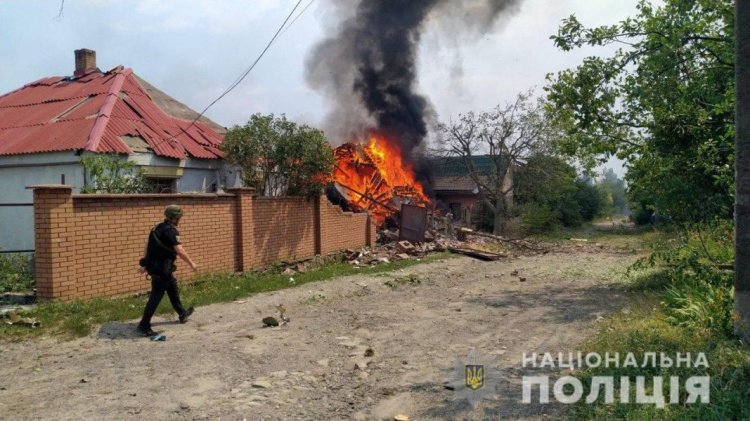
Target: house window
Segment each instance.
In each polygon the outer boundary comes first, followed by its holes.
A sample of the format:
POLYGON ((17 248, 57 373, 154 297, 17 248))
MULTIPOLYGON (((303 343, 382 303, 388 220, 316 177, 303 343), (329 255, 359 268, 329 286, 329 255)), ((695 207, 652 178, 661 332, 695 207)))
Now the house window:
POLYGON ((176 193, 176 186, 175 179, 163 178, 147 178, 153 187, 153 191, 156 193, 165 194, 172 193, 176 193))

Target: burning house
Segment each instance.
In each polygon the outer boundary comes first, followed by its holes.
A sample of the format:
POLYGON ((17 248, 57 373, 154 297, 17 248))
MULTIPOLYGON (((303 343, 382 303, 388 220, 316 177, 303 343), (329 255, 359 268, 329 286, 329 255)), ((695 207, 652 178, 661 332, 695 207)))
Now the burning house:
POLYGON ((378 225, 383 225, 388 217, 398 212, 403 204, 408 204, 426 207, 431 203, 422 185, 417 179, 411 163, 403 161, 397 145, 380 138, 373 137, 366 143, 347 143, 336 148, 335 153, 337 163, 333 176, 335 189, 353 210, 362 211, 369 211, 378 225))
POLYGON ((430 207, 434 197, 432 173, 429 160, 424 158, 425 140, 428 134, 428 122, 434 122, 436 114, 428 98, 417 92, 417 54, 421 36, 428 21, 445 21, 445 27, 470 29, 475 35, 483 33, 491 28, 499 16, 514 12, 519 2, 515 0, 470 0, 459 2, 444 0, 396 1, 332 1, 335 10, 330 14, 337 24, 332 36, 318 43, 307 59, 307 81, 310 86, 328 98, 331 107, 325 131, 341 144, 336 150, 335 194, 351 210, 369 210, 377 223, 382 224, 405 204, 430 207))

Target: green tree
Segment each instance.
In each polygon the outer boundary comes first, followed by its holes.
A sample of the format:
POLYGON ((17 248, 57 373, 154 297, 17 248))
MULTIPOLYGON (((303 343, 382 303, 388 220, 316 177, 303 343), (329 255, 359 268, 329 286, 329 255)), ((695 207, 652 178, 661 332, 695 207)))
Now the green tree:
MULTIPOLYGON (((543 154, 537 154, 528 158, 525 164, 519 167, 516 176, 516 200, 519 205, 523 206, 522 219, 528 219, 533 215, 536 220, 546 220, 547 211, 551 212, 555 221, 567 226, 579 226, 583 221, 580 211, 580 207, 575 199, 577 187, 575 183, 576 177, 576 169, 560 158, 543 154), (537 213, 543 214, 546 218, 541 218, 537 213)), ((526 231, 530 231, 527 223, 526 231)))
POLYGON ((245 184, 255 188, 258 193, 271 196, 288 195, 301 195, 311 197, 321 194, 333 170, 334 158, 332 150, 321 131, 306 125, 299 125, 281 116, 254 114, 245 126, 234 126, 225 136, 221 148, 226 154, 226 159, 229 163, 237 165, 241 170, 242 178, 245 184))
POLYGON ((80 162, 86 173, 86 185, 81 188, 81 193, 97 193, 126 194, 149 193, 153 191, 153 187, 143 174, 142 170, 138 165, 133 162, 122 160, 118 155, 110 154, 94 154, 81 156, 80 162))
POLYGON ((596 182, 596 186, 604 196, 603 213, 608 216, 621 215, 626 215, 628 212, 627 197, 626 193, 625 182, 618 177, 610 167, 604 173, 602 178, 596 182))
POLYGON ((584 221, 591 221, 598 216, 601 215, 605 208, 602 191, 588 179, 580 178, 575 181, 576 188, 575 193, 575 201, 579 207, 581 216, 584 221))
POLYGON ((518 95, 515 102, 497 106, 494 110, 487 112, 461 114, 456 121, 438 124, 438 130, 441 136, 441 152, 447 156, 460 158, 468 174, 479 188, 479 198, 493 211, 495 235, 501 233, 505 222, 512 216, 513 169, 525 161, 527 157, 546 150, 553 133, 546 117, 542 103, 532 99, 532 90, 518 95), (479 168, 474 158, 481 155, 488 157, 492 164, 487 168, 479 168))
POLYGON ((550 226, 550 217, 554 222, 553 226, 561 224, 565 226, 574 227, 591 220, 602 212, 603 208, 602 193, 598 186, 592 184, 591 180, 578 177, 576 169, 560 157, 541 154, 537 154, 528 158, 526 163, 517 169, 516 180, 516 201, 522 208, 521 214, 524 227, 527 232, 538 232, 548 230, 550 226))
POLYGON ((556 36, 551 36, 556 46, 566 51, 585 46, 622 45, 611 57, 587 57, 579 67, 548 76, 548 105, 557 125, 566 133, 558 145, 563 152, 578 158, 589 168, 613 155, 627 161, 627 177, 631 198, 680 222, 691 222, 731 216, 733 172, 734 40, 733 0, 666 0, 662 6, 656 7, 643 0, 638 5, 638 14, 615 25, 587 29, 573 16, 563 21, 556 36))

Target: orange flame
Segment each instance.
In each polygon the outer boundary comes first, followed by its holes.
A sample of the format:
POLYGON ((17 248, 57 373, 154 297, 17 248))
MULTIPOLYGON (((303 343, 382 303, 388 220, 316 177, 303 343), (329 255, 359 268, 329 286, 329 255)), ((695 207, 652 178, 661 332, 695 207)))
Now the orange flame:
POLYGON ((424 192, 423 186, 416 179, 412 165, 403 161, 399 146, 382 138, 372 136, 366 144, 347 143, 337 148, 335 152, 337 164, 333 174, 333 180, 342 187, 341 192, 349 201, 350 206, 361 211, 369 210, 378 225, 382 225, 386 218, 399 210, 401 205, 406 203, 421 206, 425 206, 431 202, 424 192))

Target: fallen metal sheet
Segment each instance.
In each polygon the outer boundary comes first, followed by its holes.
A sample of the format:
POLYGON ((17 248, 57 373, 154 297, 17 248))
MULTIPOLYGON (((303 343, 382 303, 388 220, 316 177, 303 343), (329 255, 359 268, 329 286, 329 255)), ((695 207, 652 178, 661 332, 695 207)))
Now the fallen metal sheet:
POLYGON ((449 251, 456 254, 461 254, 472 257, 482 260, 489 261, 493 261, 498 260, 507 256, 503 254, 495 253, 484 251, 480 251, 466 248, 448 247, 449 251))
POLYGON ((37 327, 41 324, 38 320, 31 318, 24 318, 17 314, 12 312, 4 314, 8 319, 5 324, 14 325, 23 325, 28 326, 33 328, 37 327))
POLYGON ((401 208, 399 226, 400 226, 399 237, 400 240, 407 240, 413 243, 419 243, 424 242, 427 220, 427 208, 404 204, 401 208))

